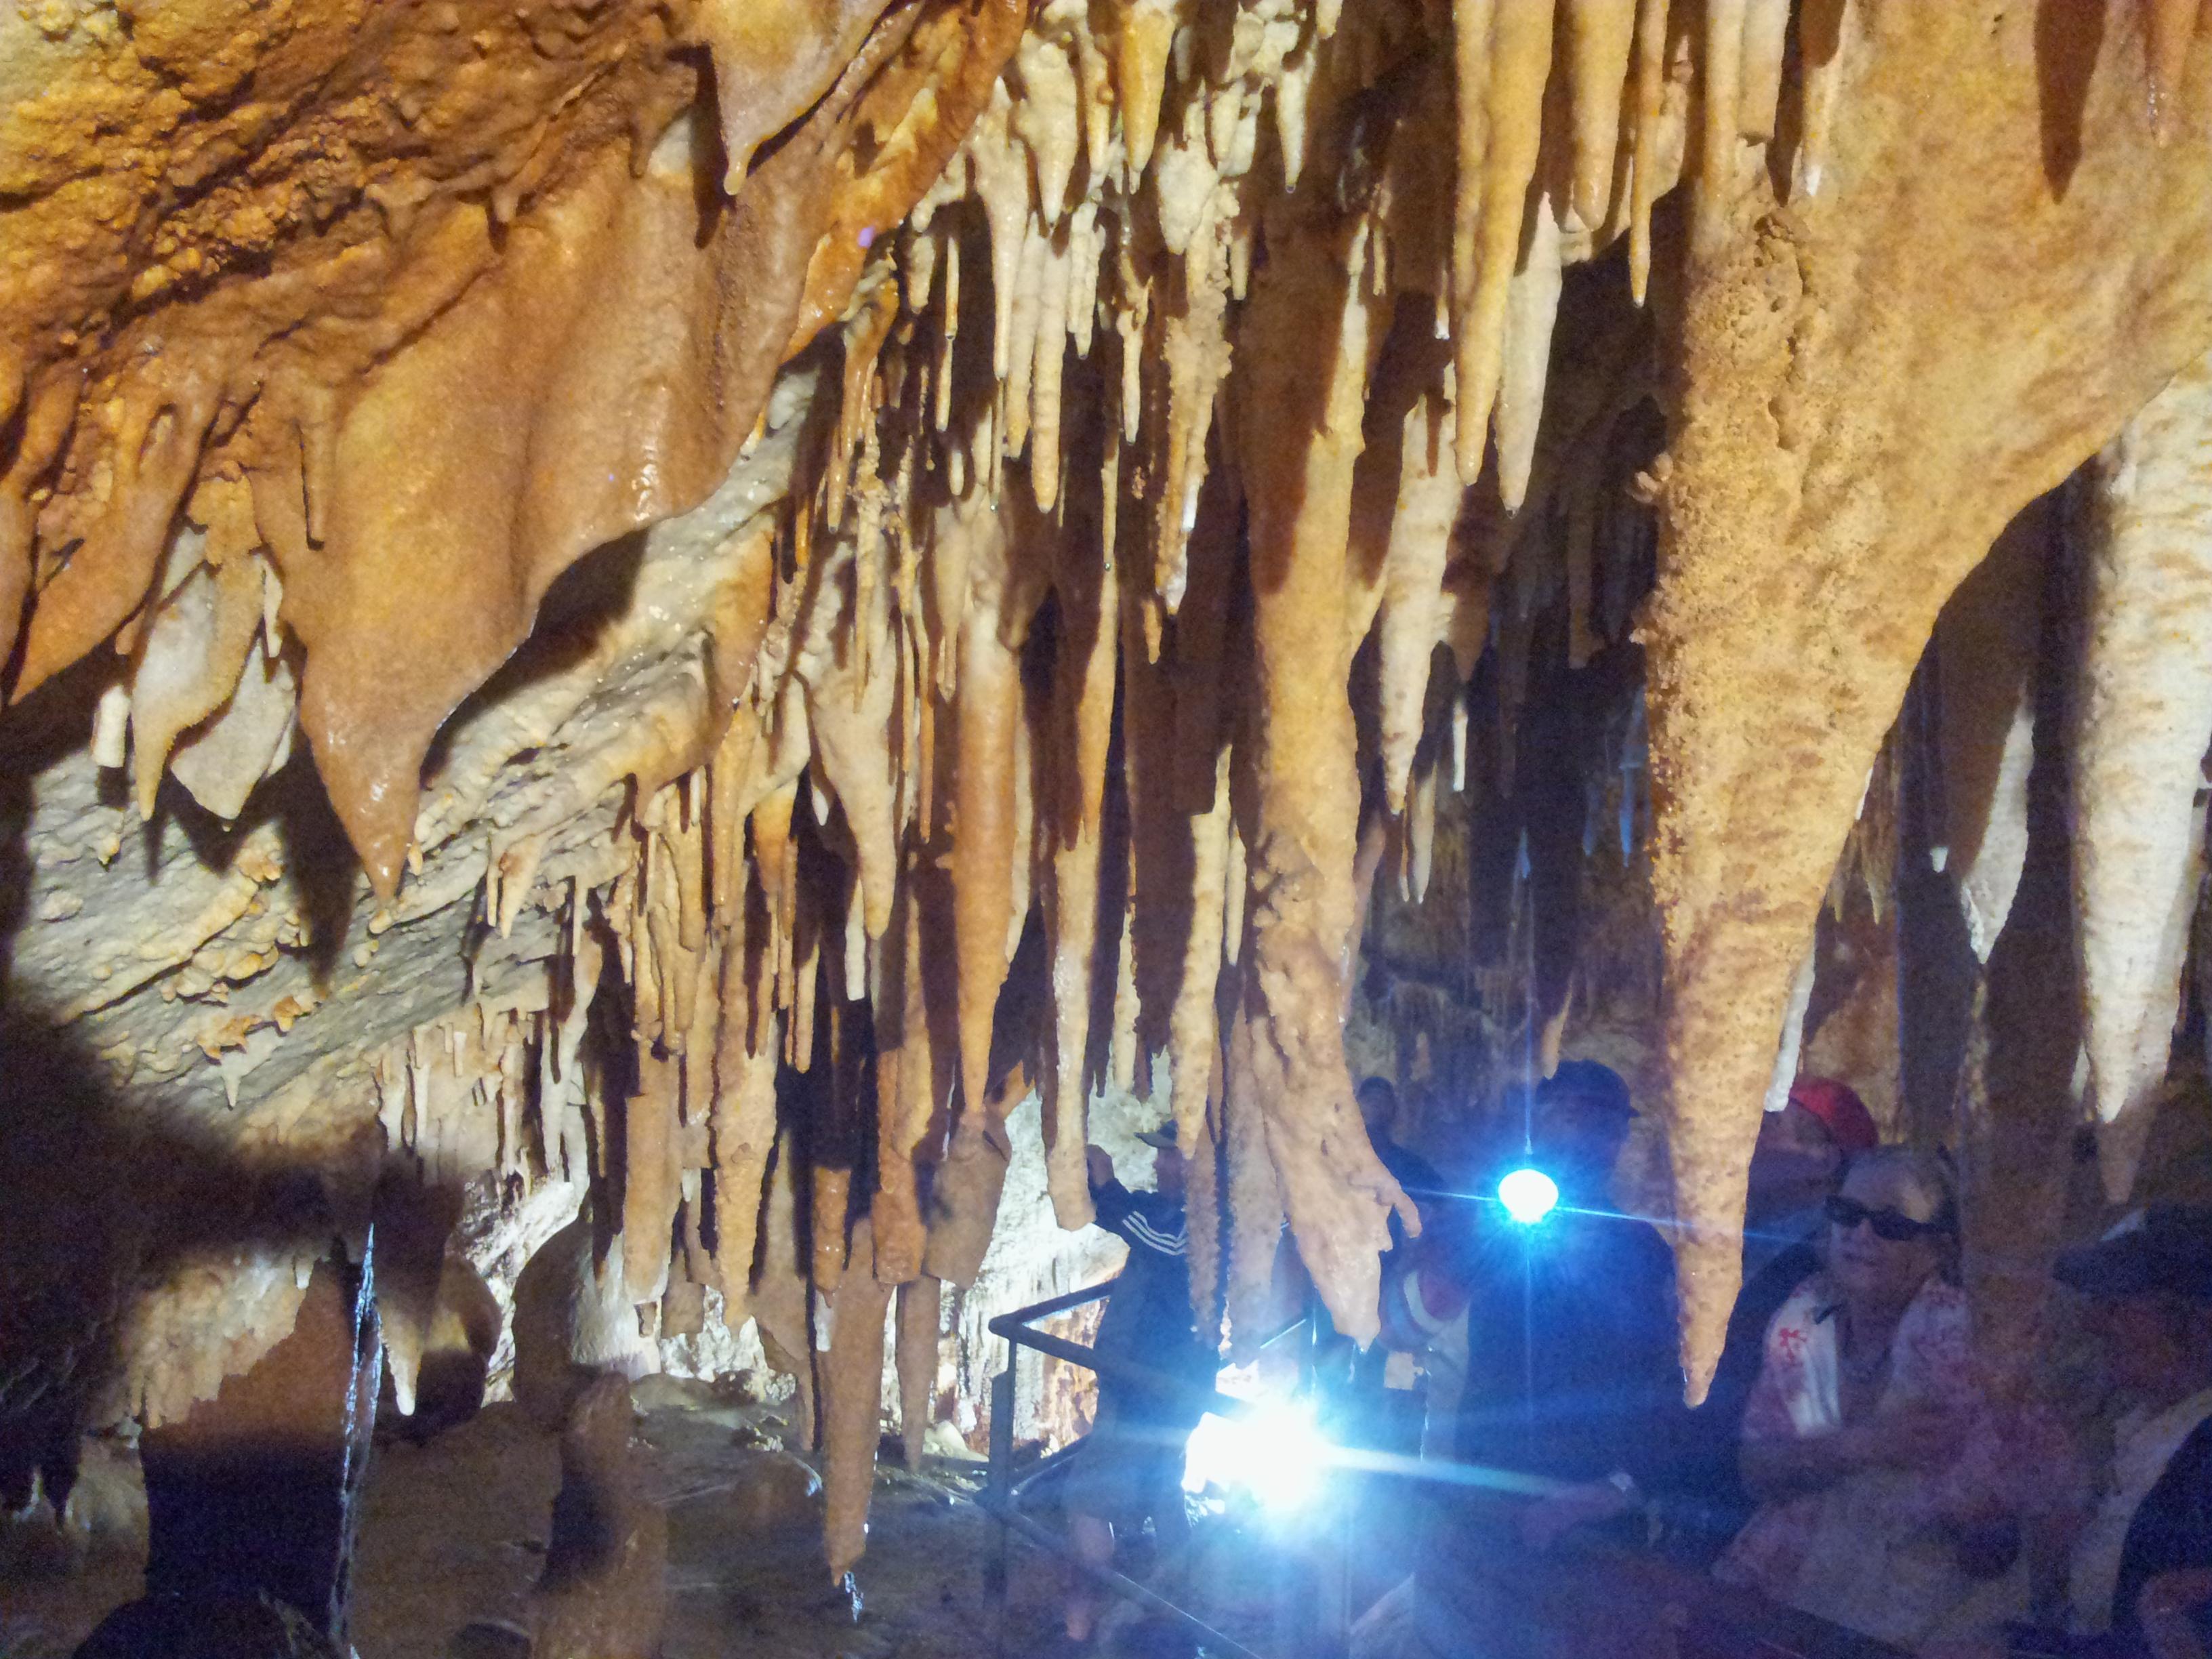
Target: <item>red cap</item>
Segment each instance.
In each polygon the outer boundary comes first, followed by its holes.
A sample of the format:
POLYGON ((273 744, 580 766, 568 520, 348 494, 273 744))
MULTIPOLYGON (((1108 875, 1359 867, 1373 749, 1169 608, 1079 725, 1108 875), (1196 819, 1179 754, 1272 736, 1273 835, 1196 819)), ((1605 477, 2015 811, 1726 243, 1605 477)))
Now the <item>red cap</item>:
POLYGON ((1833 1079, 1802 1076, 1791 1087, 1788 1099, 1812 1115, 1821 1122, 1839 1149, 1848 1155, 1872 1150, 1879 1141, 1878 1129, 1863 1100, 1849 1085, 1833 1079))

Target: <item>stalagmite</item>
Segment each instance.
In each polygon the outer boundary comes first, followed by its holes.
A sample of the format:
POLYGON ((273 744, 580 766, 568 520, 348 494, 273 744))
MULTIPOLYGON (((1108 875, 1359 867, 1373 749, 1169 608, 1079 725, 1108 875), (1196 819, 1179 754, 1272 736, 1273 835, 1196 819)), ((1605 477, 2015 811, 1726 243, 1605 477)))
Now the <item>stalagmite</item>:
POLYGON ((2212 659, 2175 620, 2212 603, 2212 368, 2202 360, 2179 373, 2102 455, 2092 508, 2081 691, 2075 710, 2074 790, 2075 883, 2091 1097, 2100 1125, 2100 1158, 2107 1194, 2119 1203, 2128 1194, 2173 1037, 2181 966, 2203 869, 2203 764, 2212 739, 2212 659))
POLYGON ((845 1275, 836 1295, 834 1328, 823 1373, 824 1541, 832 1581, 842 1581, 864 1553, 878 1442, 885 1328, 890 1291, 876 1276, 869 1223, 864 1217, 854 1228, 852 1270, 845 1275))

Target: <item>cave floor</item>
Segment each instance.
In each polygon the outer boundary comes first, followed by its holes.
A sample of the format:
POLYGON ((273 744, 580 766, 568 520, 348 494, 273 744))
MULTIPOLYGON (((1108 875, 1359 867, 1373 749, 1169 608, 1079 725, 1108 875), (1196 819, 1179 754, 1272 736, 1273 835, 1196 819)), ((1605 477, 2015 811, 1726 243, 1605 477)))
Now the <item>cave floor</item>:
MULTIPOLYGON (((695 1385, 663 1386, 657 1379, 642 1388, 639 1437, 653 1452, 652 1486, 669 1519, 669 1610, 664 1659, 759 1653, 811 1659, 963 1659, 989 1651, 990 1612, 983 1581, 994 1529, 969 1497, 981 1487, 983 1465, 930 1457, 919 1477, 888 1463, 878 1474, 867 1553, 856 1573, 865 1607, 859 1618, 830 1584, 819 1550, 819 1503, 796 1461, 777 1446, 778 1419, 695 1385)), ((533 1430, 513 1405, 495 1405, 425 1444, 380 1443, 370 1472, 357 1555, 353 1637, 361 1659, 469 1659, 501 1650, 483 1626, 526 1623, 528 1590, 539 1572, 559 1472, 556 1441, 533 1430)), ((0 1659, 56 1659, 68 1654, 106 1611, 139 1593, 136 1559, 95 1555, 68 1574, 0 1574, 0 1659)), ((1244 1546, 1224 1538, 1197 1547, 1206 1616, 1263 1653, 1279 1650, 1264 1628, 1280 1613, 1280 1580, 1269 1588, 1244 1546)), ((1058 1626, 1060 1570, 1040 1552, 1017 1542, 1000 1651, 1022 1656, 1048 1650, 1058 1626)), ((1127 1659, 1193 1655, 1192 1645, 1122 1609, 1103 1652, 1127 1659)))

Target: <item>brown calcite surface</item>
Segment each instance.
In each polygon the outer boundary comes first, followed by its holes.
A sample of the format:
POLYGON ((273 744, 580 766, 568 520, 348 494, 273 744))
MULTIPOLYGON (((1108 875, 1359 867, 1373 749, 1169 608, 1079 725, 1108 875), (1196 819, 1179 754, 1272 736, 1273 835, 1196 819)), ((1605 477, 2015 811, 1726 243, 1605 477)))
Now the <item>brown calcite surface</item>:
POLYGON ((1760 209, 1758 185, 1731 198, 1735 232, 1692 260, 1683 298, 1658 586, 1649 620, 1655 792, 1661 827, 1654 872, 1670 959, 1668 1044, 1686 1354, 1694 1376, 1714 1360, 1738 1273, 1735 1234, 1756 1109, 1793 970, 1875 758, 1943 602, 2015 514, 2075 468, 2212 337, 2212 296, 2188 276, 2212 257, 2201 128, 2157 145, 2146 122, 2134 39, 2088 9, 2071 21, 1954 9, 1877 9, 1841 46, 1850 91, 1835 122, 1821 193, 1783 212, 1760 209))
MULTIPOLYGON (((2185 7, 1498 0, 724 0, 119 4, 41 0, 0 10, 0 892, 9 1006, 64 1042, 108 1127, 314 1183, 327 1231, 122 1249, 86 1317, 121 1334, 69 1398, 88 1421, 175 1420, 284 1334, 313 1259, 387 1212, 419 1222, 386 1298, 407 1371, 450 1249, 519 1258, 574 1218, 577 1358, 620 1370, 755 1334, 827 1442, 830 1566, 861 1553, 893 1289, 898 1397, 976 1431, 988 1308, 1107 1266, 1097 1242, 1042 1243, 1091 1220, 1084 1147, 1170 1115, 1193 1165, 1193 1308, 1249 1346, 1271 1308, 1281 1224, 1340 1330, 1370 1336, 1397 1189, 1360 1130, 1352 1085, 1369 1068, 1406 1085, 1414 1127, 1465 1156, 1515 1091, 1568 1055, 1615 1063, 1662 1127, 1622 1179, 1675 1245, 1690 1392, 1703 1389, 1734 1294, 1749 1149, 1796 1058, 1863 1073, 1886 1115, 1982 1147, 2100 1118, 2116 1196, 2131 1177, 2196 955, 2203 647, 2193 382, 2212 337, 2204 55, 2185 7), (1911 1102, 1897 1000, 1925 921, 1887 910, 1908 888, 1953 907, 1978 1042, 1962 1103, 1911 1102), (2030 937, 2079 950, 2088 1096, 2035 1086, 2017 974, 2030 937), (2076 759, 2077 842, 2054 849, 2026 807, 2028 755, 2076 759), (2067 562, 2089 561, 2087 642, 2057 651, 2033 620, 2067 562), (2007 523, 2103 450, 2089 493, 1984 563, 2007 523), (2155 904, 2112 879, 2155 805, 2155 904), (2000 948, 2024 862, 2045 906, 2000 948)), ((2065 1195, 2009 1153, 1972 1159, 2023 1250, 2046 1248, 2065 1195)), ((34 1148, 36 1088, 15 1084, 0 1134, 34 1148)), ((0 1285, 0 1322, 69 1347, 53 1304, 17 1318, 0 1285)))

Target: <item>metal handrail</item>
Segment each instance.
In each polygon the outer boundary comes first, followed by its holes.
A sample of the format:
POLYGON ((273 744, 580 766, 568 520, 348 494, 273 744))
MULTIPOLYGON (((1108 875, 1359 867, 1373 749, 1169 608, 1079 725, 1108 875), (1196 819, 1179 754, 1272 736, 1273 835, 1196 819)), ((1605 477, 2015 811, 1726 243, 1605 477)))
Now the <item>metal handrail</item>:
MULTIPOLYGON (((1018 1532, 1029 1541, 1073 1563, 1115 1593, 1174 1620, 1218 1652, 1253 1659, 1261 1656, 1153 1590, 1115 1570, 1084 1562, 1064 1539, 1018 1509, 1024 1492, 1081 1449, 1084 1437, 1048 1455, 1018 1482, 1012 1478, 1017 1365, 1010 1351, 1007 1366, 993 1377, 988 1485, 979 1502, 999 1524, 996 1547, 987 1569, 994 1651, 1000 1650, 1011 1533, 1018 1532)), ((1111 1296, 1119 1277, 1092 1287, 1072 1291, 992 1319, 987 1328, 1017 1350, 1024 1346, 1100 1375, 1138 1382, 1224 1416, 1242 1416, 1255 1409, 1255 1404, 1154 1370, 1032 1328, 1033 1322, 1111 1296)), ((1696 1581, 1708 1610, 1771 1653, 1832 1659, 1877 1659, 1902 1650, 1817 1617, 1771 1604, 1700 1578, 1696 1581)), ((1644 1553, 1595 1541, 1578 1545, 1572 1553, 1590 1565, 1635 1577, 1667 1570, 1644 1553)), ((1549 1478, 1485 1468, 1480 1484, 1531 1495, 1560 1489, 1567 1483, 1549 1478)), ((1264 1350, 1310 1321, 1302 1313, 1255 1345, 1264 1350)), ((1388 1470, 1397 1460, 1370 1457, 1347 1460, 1356 1465, 1388 1470)))
MULTIPOLYGON (((988 1321, 988 1330, 1009 1343, 1008 1364, 992 1380, 988 1473, 981 1504, 1000 1524, 996 1546, 987 1571, 987 1588, 993 1610, 994 1650, 1000 1649, 1011 1533, 1018 1531, 1029 1541, 1073 1563, 1115 1593, 1174 1620, 1215 1650, 1246 1659, 1261 1656, 1190 1612, 1111 1567, 1082 1560, 1066 1540, 1018 1509, 1022 1494, 1049 1470, 1061 1466, 1085 1443, 1083 1436, 1048 1456, 1018 1483, 1012 1478, 1017 1350, 1024 1346, 1100 1375, 1133 1382, 1230 1417, 1251 1410, 1249 1403, 1116 1356, 1099 1356, 1094 1348, 1035 1330, 1034 1322, 1111 1296, 1119 1275, 1097 1285, 1071 1291, 988 1321)), ((1304 1322, 1303 1315, 1266 1339, 1263 1348, 1304 1322)))

